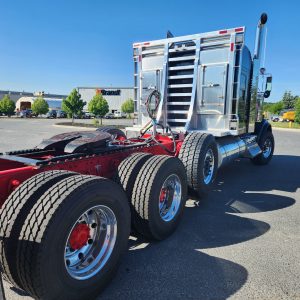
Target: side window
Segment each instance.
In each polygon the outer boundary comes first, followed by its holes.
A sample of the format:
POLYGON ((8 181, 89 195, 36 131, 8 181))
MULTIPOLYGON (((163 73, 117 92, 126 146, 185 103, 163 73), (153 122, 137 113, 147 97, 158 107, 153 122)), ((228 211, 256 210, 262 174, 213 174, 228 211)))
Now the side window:
POLYGON ((225 109, 225 105, 227 74, 227 64, 222 64, 218 65, 208 65, 202 67, 202 76, 201 85, 202 93, 201 99, 200 112, 204 114, 224 114, 225 109))

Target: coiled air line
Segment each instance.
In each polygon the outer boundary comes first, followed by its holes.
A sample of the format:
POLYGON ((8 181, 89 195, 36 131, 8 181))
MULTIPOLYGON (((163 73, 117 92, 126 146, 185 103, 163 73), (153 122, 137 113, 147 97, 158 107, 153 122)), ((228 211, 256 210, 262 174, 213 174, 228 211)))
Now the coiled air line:
POLYGON ((151 128, 153 127, 153 129, 152 136, 145 141, 148 143, 152 141, 153 141, 166 151, 169 153, 174 154, 176 151, 176 147, 175 138, 173 133, 169 125, 167 123, 166 128, 156 120, 158 108, 161 100, 161 95, 159 91, 157 90, 153 90, 148 96, 145 102, 146 109, 148 114, 151 119, 140 131, 141 135, 141 139, 145 133, 151 128), (172 137, 173 143, 173 149, 172 151, 170 150, 158 141, 157 141, 155 137, 156 133, 156 127, 159 126, 164 130, 166 129, 166 133, 169 131, 172 137))

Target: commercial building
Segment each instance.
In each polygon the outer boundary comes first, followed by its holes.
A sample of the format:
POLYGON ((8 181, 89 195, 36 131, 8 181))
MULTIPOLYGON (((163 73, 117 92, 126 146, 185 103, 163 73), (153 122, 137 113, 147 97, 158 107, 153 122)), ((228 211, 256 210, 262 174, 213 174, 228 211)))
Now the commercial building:
POLYGON ((16 102, 22 97, 35 97, 42 96, 43 98, 62 99, 66 98, 67 96, 68 95, 56 94, 41 92, 29 92, 21 91, 23 92, 18 91, 2 90, 0 90, 0 101, 5 95, 9 95, 10 98, 15 102, 16 102))
POLYGON ((102 94, 103 96, 107 101, 109 105, 109 110, 113 113, 121 110, 121 106, 123 102, 129 99, 133 99, 134 97, 134 88, 132 87, 78 87, 77 89, 82 98, 87 104, 84 109, 88 111, 88 104, 91 100, 96 94, 102 94))
MULTIPOLYGON (((26 109, 31 109, 31 107, 33 103, 37 98, 38 97, 30 97, 26 96, 28 97, 23 97, 19 98, 16 102, 16 110, 19 111, 26 109)), ((59 98, 53 98, 43 97, 44 100, 47 101, 48 105, 49 105, 49 109, 58 110, 60 110, 62 106, 62 98, 58 99, 59 98)))

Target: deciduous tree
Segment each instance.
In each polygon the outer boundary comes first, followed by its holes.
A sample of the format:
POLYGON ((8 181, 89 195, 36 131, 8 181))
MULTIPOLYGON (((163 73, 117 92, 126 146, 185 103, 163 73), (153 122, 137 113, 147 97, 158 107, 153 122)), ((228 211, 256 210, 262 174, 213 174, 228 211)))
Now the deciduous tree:
POLYGON ((0 102, 0 112, 5 114, 6 115, 11 116, 13 114, 15 109, 15 105, 14 101, 12 101, 8 95, 5 95, 0 102))
POLYGON ((98 94, 94 96, 90 102, 89 101, 88 108, 89 112, 90 112, 100 117, 101 121, 101 126, 102 124, 102 119, 109 111, 109 106, 107 101, 103 96, 102 94, 98 94))
POLYGON ((81 115, 83 109, 86 104, 81 98, 81 96, 76 89, 73 89, 67 98, 63 100, 62 104, 62 108, 68 115, 72 117, 72 124, 74 121, 74 115, 81 115))
POLYGON ((122 112, 127 113, 129 116, 130 118, 130 114, 134 112, 134 101, 131 99, 126 100, 122 105, 121 108, 122 112))
POLYGON ((38 115, 42 114, 46 114, 49 110, 49 106, 46 100, 45 101, 42 97, 38 97, 34 102, 31 107, 33 112, 34 113, 38 115))

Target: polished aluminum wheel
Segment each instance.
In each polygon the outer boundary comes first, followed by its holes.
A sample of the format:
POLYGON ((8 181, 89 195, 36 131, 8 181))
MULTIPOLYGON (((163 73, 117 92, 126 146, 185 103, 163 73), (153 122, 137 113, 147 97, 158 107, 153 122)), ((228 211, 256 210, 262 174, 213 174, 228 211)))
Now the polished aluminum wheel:
POLYGON ((205 156, 204 161, 203 174, 204 178, 204 182, 205 184, 209 184, 211 181, 213 177, 214 168, 215 162, 213 151, 212 149, 208 149, 208 150, 205 156))
POLYGON ((264 143, 263 146, 263 154, 264 158, 268 158, 270 155, 272 151, 272 147, 273 147, 271 139, 267 138, 264 143))
POLYGON ((163 220, 167 222, 173 220, 176 215, 179 209, 181 201, 182 195, 182 187, 180 179, 176 174, 172 174, 165 180, 162 187, 160 191, 159 202, 159 208, 160 216, 163 220))
POLYGON ((117 220, 115 214, 109 207, 102 205, 98 205, 87 210, 81 215, 73 226, 68 237, 65 247, 65 266, 70 276, 78 280, 86 280, 96 275, 104 266, 110 257, 115 245, 117 234, 117 220))

